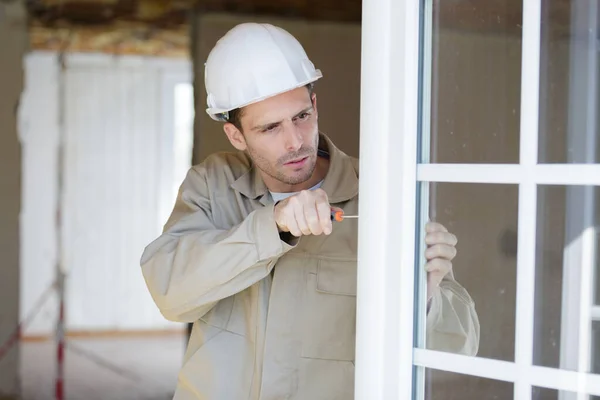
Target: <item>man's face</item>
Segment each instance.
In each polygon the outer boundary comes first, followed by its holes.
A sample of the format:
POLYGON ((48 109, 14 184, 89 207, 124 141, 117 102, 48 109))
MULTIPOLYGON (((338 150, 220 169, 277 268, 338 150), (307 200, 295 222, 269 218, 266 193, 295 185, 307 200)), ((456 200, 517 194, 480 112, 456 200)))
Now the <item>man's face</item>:
POLYGON ((314 94, 310 96, 307 88, 302 87, 248 106, 243 109, 241 120, 242 133, 231 124, 226 124, 225 130, 230 140, 235 147, 248 153, 257 167, 262 171, 263 178, 269 187, 282 187, 291 189, 295 186, 303 183, 310 179, 315 169, 317 158, 318 132, 316 98, 314 94))

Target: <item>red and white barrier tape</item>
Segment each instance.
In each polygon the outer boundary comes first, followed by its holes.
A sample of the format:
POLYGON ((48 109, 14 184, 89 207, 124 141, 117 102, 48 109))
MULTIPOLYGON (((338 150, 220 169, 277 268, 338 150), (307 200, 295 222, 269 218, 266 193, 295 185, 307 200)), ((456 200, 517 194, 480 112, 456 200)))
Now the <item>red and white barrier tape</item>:
POLYGON ((72 352, 105 369, 111 371, 117 375, 122 378, 127 379, 133 382, 141 382, 142 378, 129 370, 120 367, 116 365, 94 353, 78 345, 75 345, 73 342, 69 341, 66 344, 66 351, 72 352))
POLYGON ((59 304, 59 316, 57 326, 57 372, 55 386, 55 392, 56 400, 63 400, 64 396, 64 348, 65 340, 64 317, 64 294, 61 290, 59 304))
POLYGON ((19 340, 24 329, 26 329, 41 309, 56 286, 56 282, 53 282, 40 296, 32 309, 24 319, 16 326, 14 331, 4 343, 0 347, 0 360, 5 357, 8 352, 19 340))
MULTIPOLYGON (((58 289, 59 303, 59 312, 57 324, 56 335, 57 347, 56 351, 57 361, 57 372, 55 386, 55 396, 56 400, 64 400, 64 364, 66 344, 65 337, 65 316, 64 293, 58 282, 52 282, 38 298, 34 306, 23 320, 18 324, 13 332, 5 342, 0 347, 0 361, 19 341, 23 332, 30 324, 45 304, 54 289, 58 289)), ((136 382, 140 382, 141 378, 130 371, 121 368, 73 344, 69 344, 67 348, 84 357, 98 365, 117 374, 123 378, 136 382)))

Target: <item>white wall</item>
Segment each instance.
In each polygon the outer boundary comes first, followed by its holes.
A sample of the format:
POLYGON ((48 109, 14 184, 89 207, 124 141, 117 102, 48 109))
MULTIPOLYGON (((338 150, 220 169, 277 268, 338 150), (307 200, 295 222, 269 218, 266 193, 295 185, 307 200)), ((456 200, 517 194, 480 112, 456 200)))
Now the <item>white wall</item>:
MULTIPOLYGON (((58 130, 58 66, 55 55, 50 54, 30 54, 25 59, 25 85, 20 112, 20 138, 23 150, 22 169, 21 244, 21 320, 31 313, 39 298, 53 281, 56 255, 55 230, 56 187, 58 130)), ((41 333, 49 330, 55 319, 57 303, 56 296, 52 295, 26 329, 25 333, 41 333)))
MULTIPOLYGON (((68 274, 66 294, 66 328, 72 331, 161 329, 181 326, 168 322, 159 314, 148 293, 139 266, 139 259, 144 247, 158 235, 174 201, 176 184, 181 181, 182 167, 189 166, 181 153, 175 156, 176 143, 174 85, 178 82, 191 82, 189 62, 97 55, 72 55, 67 58, 65 86, 65 148, 63 218, 64 233, 63 252, 68 274)), ((26 88, 21 119, 24 150, 23 167, 24 173, 22 235, 22 318, 32 309, 37 298, 53 280, 56 260, 55 200, 57 193, 57 146, 59 134, 59 93, 57 79, 59 71, 56 54, 35 52, 26 58, 26 88)), ((52 332, 56 319, 56 298, 53 297, 25 330, 25 335, 44 335, 52 332)))

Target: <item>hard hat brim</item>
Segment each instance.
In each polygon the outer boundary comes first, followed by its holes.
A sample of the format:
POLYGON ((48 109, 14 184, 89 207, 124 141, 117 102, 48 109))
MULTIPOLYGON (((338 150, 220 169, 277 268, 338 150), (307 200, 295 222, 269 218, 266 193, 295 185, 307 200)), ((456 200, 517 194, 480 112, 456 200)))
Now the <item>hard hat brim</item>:
POLYGON ((322 73, 319 69, 315 69, 315 75, 309 79, 298 83, 298 84, 285 90, 271 94, 253 99, 243 104, 230 108, 207 108, 206 111, 207 113, 213 120, 222 122, 227 120, 227 118, 223 118, 223 115, 227 115, 229 111, 240 108, 259 102, 286 92, 305 86, 318 80, 323 77, 322 73))

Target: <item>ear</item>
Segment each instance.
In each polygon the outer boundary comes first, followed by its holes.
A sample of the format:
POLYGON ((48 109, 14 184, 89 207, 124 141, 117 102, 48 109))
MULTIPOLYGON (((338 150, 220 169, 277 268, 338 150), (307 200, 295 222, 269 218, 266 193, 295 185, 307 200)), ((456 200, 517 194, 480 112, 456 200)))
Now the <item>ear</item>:
POLYGON ((317 98, 316 93, 312 93, 311 98, 312 105, 313 107, 316 119, 318 120, 317 100, 317 98))
POLYGON ((247 146, 244 135, 236 126, 231 123, 226 122, 223 127, 224 131, 228 138, 230 142, 237 150, 244 151, 246 150, 247 146))

